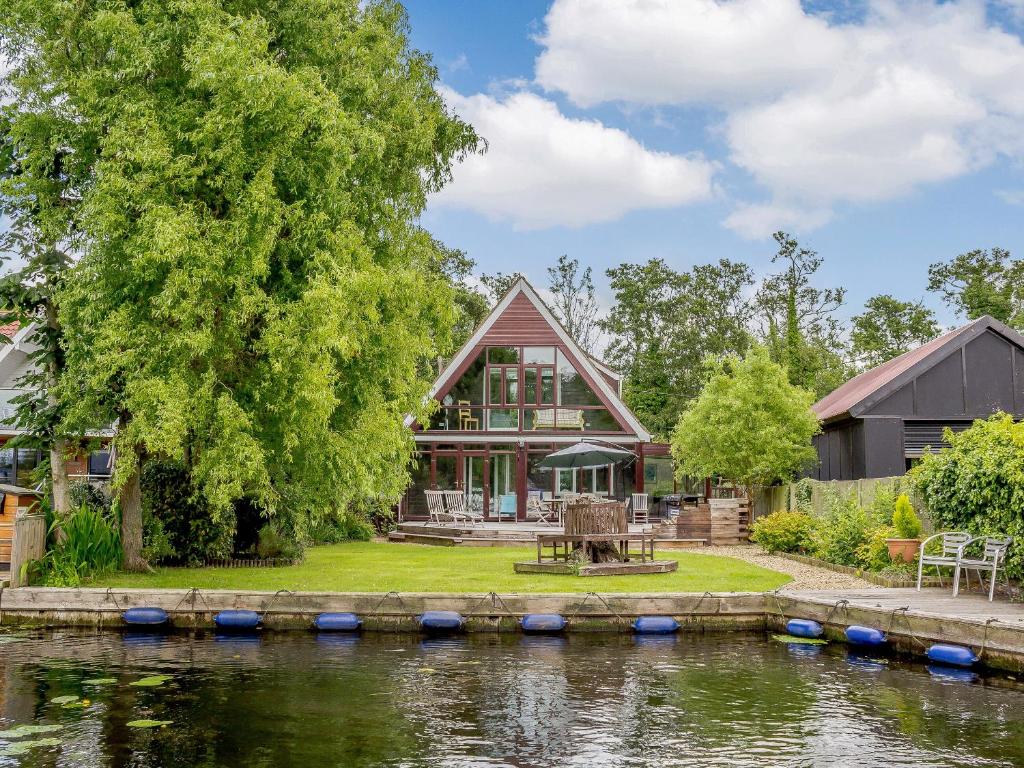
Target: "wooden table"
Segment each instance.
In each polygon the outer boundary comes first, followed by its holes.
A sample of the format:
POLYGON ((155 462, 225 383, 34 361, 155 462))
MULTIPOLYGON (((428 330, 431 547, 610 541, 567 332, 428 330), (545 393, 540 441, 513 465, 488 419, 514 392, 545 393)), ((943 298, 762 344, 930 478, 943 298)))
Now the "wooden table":
POLYGON ((584 549, 584 562, 592 562, 592 545, 596 543, 609 543, 614 545, 621 562, 627 562, 638 554, 641 563, 654 559, 654 533, 645 532, 631 533, 589 534, 573 534, 557 533, 537 535, 537 563, 547 560, 568 562, 569 557, 579 544, 584 549), (640 543, 639 553, 630 550, 630 543, 640 543), (550 554, 544 552, 544 546, 551 546, 550 554))

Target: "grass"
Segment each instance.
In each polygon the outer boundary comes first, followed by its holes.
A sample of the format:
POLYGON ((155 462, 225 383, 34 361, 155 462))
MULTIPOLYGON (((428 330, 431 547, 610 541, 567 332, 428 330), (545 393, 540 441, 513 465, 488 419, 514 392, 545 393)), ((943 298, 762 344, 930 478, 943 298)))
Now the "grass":
POLYGON ((421 545, 356 542, 310 548, 301 565, 275 568, 159 568, 149 574, 116 574, 97 578, 91 586, 265 590, 385 592, 480 592, 522 593, 579 592, 687 592, 762 591, 774 589, 791 580, 789 576, 736 559, 681 551, 659 553, 658 558, 677 559, 680 565, 675 573, 581 578, 567 575, 513 573, 513 562, 535 560, 536 548, 503 548, 437 547, 421 545))

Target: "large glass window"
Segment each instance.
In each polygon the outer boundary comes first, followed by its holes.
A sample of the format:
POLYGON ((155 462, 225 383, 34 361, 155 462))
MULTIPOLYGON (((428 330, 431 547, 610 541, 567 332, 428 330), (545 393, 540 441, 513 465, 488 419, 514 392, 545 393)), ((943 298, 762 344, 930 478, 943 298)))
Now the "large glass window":
POLYGON ((0 450, 0 481, 9 484, 14 483, 14 449, 5 448, 0 450))
POLYGON ((520 359, 519 354, 519 349, 516 347, 488 347, 488 363, 492 365, 499 365, 518 364, 520 359))
POLYGON ((644 491, 653 496, 663 496, 674 492, 674 481, 673 462, 670 456, 649 456, 644 459, 644 491))
POLYGON ((524 347, 523 354, 523 362, 527 365, 540 365, 542 364, 553 365, 555 361, 555 351, 554 347, 524 347))
POLYGON ((28 449, 22 448, 17 450, 16 484, 23 487, 28 488, 34 487, 33 472, 40 462, 41 458, 40 452, 34 449, 28 449))
POLYGON ((451 399, 451 405, 458 405, 462 403, 481 406, 484 402, 485 362, 485 355, 481 353, 456 382, 448 395, 451 399))
POLYGON ((558 405, 599 406, 601 402, 584 378, 575 368, 563 353, 559 352, 558 357, 558 405))

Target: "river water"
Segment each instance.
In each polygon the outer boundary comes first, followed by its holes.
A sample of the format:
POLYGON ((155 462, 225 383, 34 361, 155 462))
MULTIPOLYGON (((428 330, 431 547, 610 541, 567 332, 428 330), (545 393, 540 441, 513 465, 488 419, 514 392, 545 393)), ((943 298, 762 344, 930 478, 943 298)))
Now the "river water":
POLYGON ((482 635, 454 639, 378 634, 356 636, 277 633, 261 637, 175 634, 166 636, 26 630, 0 639, 0 766, 73 766, 309 768, 324 766, 953 766, 1024 766, 1024 685, 1002 673, 982 677, 895 659, 850 655, 844 646, 789 646, 760 635, 680 636, 663 639, 579 634, 565 638, 482 635), (10 731, 31 724, 38 732, 10 731))

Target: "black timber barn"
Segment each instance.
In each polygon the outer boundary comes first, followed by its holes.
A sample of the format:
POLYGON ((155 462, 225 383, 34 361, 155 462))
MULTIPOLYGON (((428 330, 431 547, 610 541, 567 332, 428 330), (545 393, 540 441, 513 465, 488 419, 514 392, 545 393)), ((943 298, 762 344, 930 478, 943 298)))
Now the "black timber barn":
POLYGON ((902 475, 927 447, 941 448, 944 426, 956 431, 968 428, 974 419, 985 418, 1002 411, 1024 419, 1024 336, 987 315, 855 377, 813 405, 813 410, 822 422, 822 433, 814 438, 819 460, 816 468, 807 474, 821 480, 848 480, 902 475))

